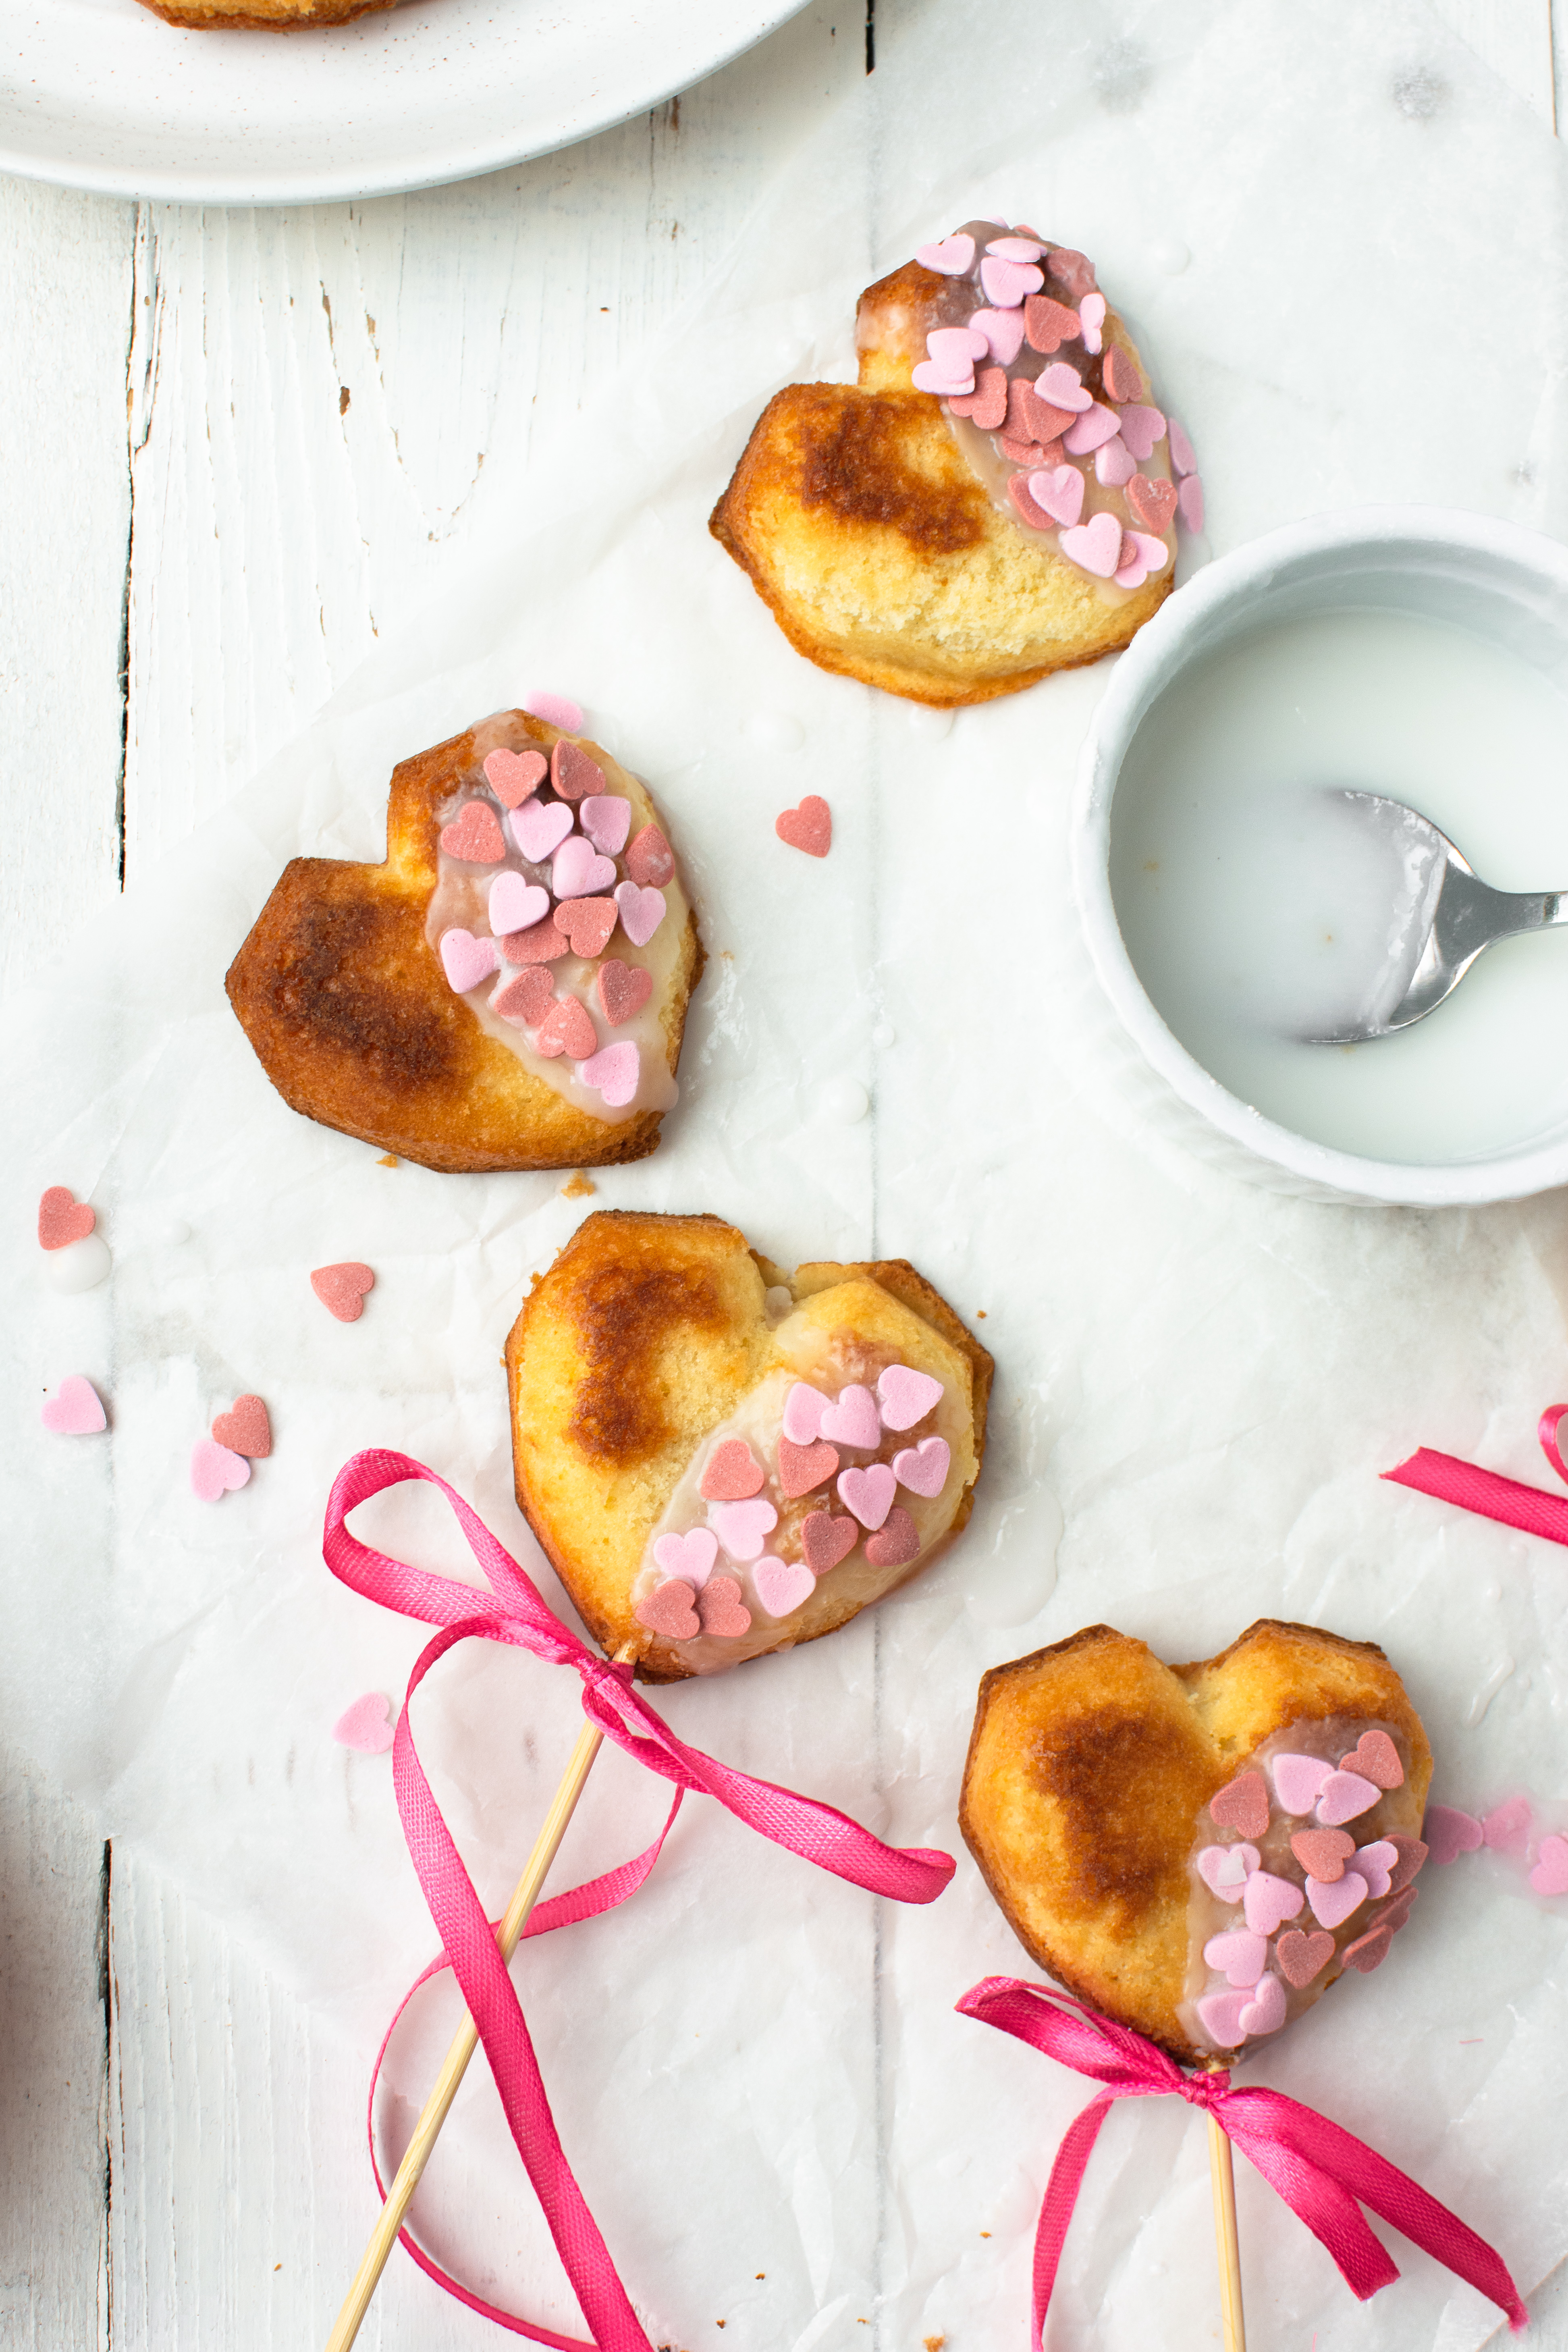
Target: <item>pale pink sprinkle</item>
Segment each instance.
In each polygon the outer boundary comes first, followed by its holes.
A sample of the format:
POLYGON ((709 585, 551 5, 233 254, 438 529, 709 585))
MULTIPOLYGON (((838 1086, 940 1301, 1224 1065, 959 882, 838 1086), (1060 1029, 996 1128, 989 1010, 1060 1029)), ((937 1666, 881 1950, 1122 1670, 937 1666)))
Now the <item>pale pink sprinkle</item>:
POLYGON ((1084 296, 1079 306, 1081 334, 1086 350, 1091 356, 1100 354, 1102 347, 1102 331, 1107 306, 1105 297, 1097 291, 1084 296))
POLYGON ((1483 1842, 1488 1848, 1505 1853, 1521 1851, 1527 1843, 1532 1818, 1531 1808, 1528 1799, 1521 1796, 1507 1801, 1481 1818, 1483 1842))
POLYGON ((580 733, 583 730, 584 715, 581 707, 568 698, 542 691, 524 696, 521 707, 531 715, 571 734, 580 733))
POLYGON ((917 249, 915 259, 924 267, 939 274, 959 276, 967 273, 973 264, 975 249, 973 237, 961 231, 941 241, 925 245, 917 249))
POLYGON ((1086 413, 1079 415, 1064 436, 1064 446, 1070 454, 1083 456, 1096 450, 1118 435, 1118 419, 1115 412, 1094 403, 1086 413))
POLYGON ((1169 419, 1167 426, 1173 464, 1178 476, 1191 475, 1197 470, 1197 464, 1191 442, 1182 426, 1173 419, 1169 419))
POLYGON ((989 351, 988 339, 983 331, 965 327, 957 329, 935 329, 927 335, 927 351, 930 361, 950 377, 973 371, 972 363, 974 359, 984 356, 989 351))
POLYGON ((1203 531, 1205 520, 1205 506, 1201 478, 1194 473, 1186 476, 1180 483, 1178 493, 1178 509, 1182 520, 1189 530, 1195 533, 1203 531))
POLYGON ((1044 285, 1044 274, 1038 267, 988 256, 983 259, 980 268, 981 283, 988 302, 998 309, 1011 309, 1021 305, 1026 295, 1039 291, 1044 285))
POLYGON ((621 1108, 632 1101, 637 1090, 640 1076, 640 1059, 637 1045, 623 1039, 604 1047, 578 1066, 577 1076, 584 1085, 599 1092, 608 1108, 621 1108))
POLYGON ((1095 468, 1097 479, 1105 487, 1121 487, 1126 484, 1137 469, 1131 453, 1118 436, 1101 445, 1095 454, 1095 468))
POLYGON ((1568 1893, 1568 1839, 1552 1833, 1542 1840, 1536 1864, 1530 1872, 1530 1884, 1537 1894, 1546 1897, 1568 1893))
POLYGON ((921 362, 911 369, 911 381, 915 388, 939 396, 965 395, 973 393, 974 386, 973 370, 965 376, 952 376, 933 362, 921 362))
POLYGON ((988 254, 1014 262, 1027 263, 1037 261, 1042 256, 1044 249, 1037 242, 1026 238, 1010 236, 988 241, 986 250, 988 254))
POLYGON ((1058 542, 1062 554, 1098 577, 1111 579, 1121 561, 1121 529, 1115 517, 1103 511, 1093 516, 1089 523, 1062 530, 1058 542))
POLYGON ((1141 465, 1146 460, 1166 431, 1166 423, 1163 413, 1148 404, 1132 402, 1122 406, 1119 415, 1122 438, 1141 465))
POLYGON ((982 309, 973 313, 970 322, 972 328, 984 335, 991 356, 1005 367, 1016 358, 1022 344, 1025 329, 1025 319, 1021 310, 1006 310, 982 309))
POLYGON ((1093 404, 1092 397, 1084 388, 1079 373, 1065 361, 1055 361, 1042 370, 1035 387, 1037 396, 1056 407, 1074 413, 1088 412, 1093 404))
POLYGON ((1149 573, 1163 569, 1169 560, 1169 551, 1162 539, 1131 530, 1123 534, 1119 567, 1113 576, 1117 584, 1126 589, 1135 589, 1142 585, 1149 573))

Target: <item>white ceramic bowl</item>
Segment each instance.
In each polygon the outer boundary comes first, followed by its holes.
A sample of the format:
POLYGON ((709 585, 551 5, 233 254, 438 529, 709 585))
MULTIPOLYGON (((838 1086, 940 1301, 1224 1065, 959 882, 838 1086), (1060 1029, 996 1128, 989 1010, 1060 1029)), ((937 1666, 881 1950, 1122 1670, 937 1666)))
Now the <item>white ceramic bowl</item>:
POLYGON ((1117 1014, 1157 1083, 1134 1076, 1140 1114, 1202 1158, 1292 1195, 1366 1204, 1459 1205, 1521 1197, 1568 1182, 1568 1125, 1526 1145, 1452 1163, 1414 1164, 1366 1158, 1315 1143, 1260 1115, 1212 1077, 1175 1038, 1143 990, 1121 938, 1113 904, 1109 866, 1112 803, 1124 754, 1151 704, 1188 667, 1257 629, 1352 604, 1379 606, 1456 624, 1498 640, 1559 679, 1568 677, 1568 548, 1540 534, 1476 515, 1433 508, 1369 508, 1293 523, 1215 562, 1176 592, 1121 657, 1084 746, 1072 818, 1074 884, 1093 968, 1117 1014))

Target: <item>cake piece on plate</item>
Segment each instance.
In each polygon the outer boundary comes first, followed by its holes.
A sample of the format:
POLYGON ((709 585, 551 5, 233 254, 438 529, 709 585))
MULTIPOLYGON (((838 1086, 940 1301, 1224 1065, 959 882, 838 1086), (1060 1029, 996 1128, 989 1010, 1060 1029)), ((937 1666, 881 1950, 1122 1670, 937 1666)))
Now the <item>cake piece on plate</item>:
POLYGON ((384 12, 398 5, 398 0, 142 0, 142 4, 170 25, 194 29, 259 29, 280 30, 336 26, 371 13, 384 12))

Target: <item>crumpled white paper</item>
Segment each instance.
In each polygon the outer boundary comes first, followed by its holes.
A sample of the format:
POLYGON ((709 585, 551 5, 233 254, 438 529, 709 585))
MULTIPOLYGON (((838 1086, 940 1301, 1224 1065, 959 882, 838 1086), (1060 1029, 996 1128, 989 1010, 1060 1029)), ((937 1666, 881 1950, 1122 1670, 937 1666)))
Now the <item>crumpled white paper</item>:
MULTIPOLYGON (((1271 1613, 1384 1642, 1429 1726, 1441 1799, 1475 1808, 1523 1788, 1562 1825, 1568 1583, 1556 1551, 1377 1481, 1420 1441, 1539 1478, 1534 1417, 1567 1383, 1568 1223, 1561 1196, 1483 1212, 1349 1211, 1279 1200, 1180 1159, 1121 1095, 1065 878, 1068 789, 1104 666, 938 724, 799 661, 703 524, 762 401, 786 378, 848 373, 858 289, 970 212, 1009 211, 1092 253, 1201 455, 1216 550, 1304 512, 1356 500, 1435 499, 1564 528, 1565 163, 1551 139, 1419 8, 1215 3, 1176 11, 1079 6, 1063 28, 1012 4, 965 17, 913 5, 882 31, 876 76, 801 157, 668 348, 555 455, 464 582, 13 1013, 1 1062, 14 1146, 5 1172, 7 1617, 0 1677, 8 1728, 366 2050, 434 1941, 397 1828, 387 1763, 333 1747, 331 1723, 364 1689, 400 1690, 424 1635, 335 1586, 318 1551, 331 1476, 359 1445, 401 1446, 445 1473, 564 1607, 512 1505, 500 1350, 524 1289, 584 1213, 552 1177, 438 1178, 294 1118, 267 1085, 221 995, 224 967, 289 854, 377 856, 393 761, 535 687, 580 694, 595 731, 654 786, 691 880, 710 958, 658 1155, 598 1179, 597 1205, 717 1210, 776 1258, 909 1255, 985 1337, 1000 1365, 991 1444, 972 1528, 933 1571, 827 1642, 657 1699, 677 1728, 724 1759, 837 1802, 892 1840, 958 1847, 954 1804, 980 1671, 1102 1618, 1186 1659, 1271 1613), (95 1201, 116 1265, 103 1291, 63 1299, 43 1284, 31 1220, 47 1182, 95 1201), (189 1446, 242 1390, 266 1396, 278 1443, 246 1490, 209 1507, 187 1490, 189 1446), (40 1391, 82 1370, 110 1401, 107 1440, 56 1440, 37 1426, 40 1391), (363 1320, 340 1327, 310 1296, 308 1269, 346 1256, 377 1269, 363 1320), (822 866, 777 844, 772 818, 811 790, 832 802, 837 837, 822 866), (846 1075, 871 1087, 875 1117, 847 1127, 824 1109, 846 1075)), ((930 1910, 879 1905, 691 1802, 650 1885, 621 1912, 524 1948, 516 1968, 568 2150, 655 2342, 812 2347, 1022 2341, 1034 2215, 1056 2140, 1089 2086, 952 2011, 984 1973, 1031 1971, 969 1864, 930 1910)), ((1527 2290, 1568 2250, 1563 1914, 1486 1856, 1426 1874, 1415 1921, 1377 1976, 1338 1988, 1252 2070, 1368 2137, 1495 2242, 1527 2290)), ((1058 2340, 1207 2347, 1217 2326, 1204 2133, 1184 2110, 1143 2103, 1106 2126, 1064 2263, 1058 2340)), ((482 1895, 500 1909, 580 1719, 572 1678, 475 1647, 446 1662, 416 1705, 420 1746, 482 1895)), ((1499 2315, 1401 2242, 1402 2284, 1359 2310, 1307 2231, 1240 2167, 1248 2308, 1261 2340, 1469 2352, 1499 2315)), ((479 2288, 575 2326, 482 2068, 473 2070, 419 2206, 426 2239, 479 2288)), ((590 1877, 652 1836, 668 1791, 606 1750, 551 1884, 590 1877)), ((451 1568, 467 1557, 426 1490, 361 1515, 388 1549, 451 1568)), ((420 2009, 395 2058, 394 2153, 452 2017, 420 2009)))

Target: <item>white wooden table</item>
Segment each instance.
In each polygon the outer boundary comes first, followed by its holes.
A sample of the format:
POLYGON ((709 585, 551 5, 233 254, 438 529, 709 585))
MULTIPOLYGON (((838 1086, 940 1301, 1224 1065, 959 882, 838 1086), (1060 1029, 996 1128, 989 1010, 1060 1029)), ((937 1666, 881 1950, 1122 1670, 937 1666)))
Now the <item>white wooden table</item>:
MULTIPOLYGON (((867 0, 817 0, 791 26, 679 100, 574 150, 464 185, 356 205, 231 213, 110 201, 0 179, 0 411, 8 422, 0 554, 0 979, 12 986, 58 935, 83 920, 297 730, 390 625, 437 590, 506 473, 578 403, 590 373, 635 351, 725 249, 773 168, 867 61, 867 0)), ((0 2347, 306 2347, 321 2339, 363 2240, 370 2203, 358 2136, 363 2070, 268 1981, 253 1960, 15 1758, 0 1758, 0 2347)), ((1437 0, 1447 22, 1553 125, 1568 94, 1568 23, 1554 0, 1437 0)), ((500 2340, 396 2259, 362 2342, 429 2351, 500 2340)), ((1568 2300, 1560 2273, 1535 2298, 1538 2346, 1568 2348, 1568 2300)), ((876 0, 877 40, 896 42, 903 0, 876 0)))

